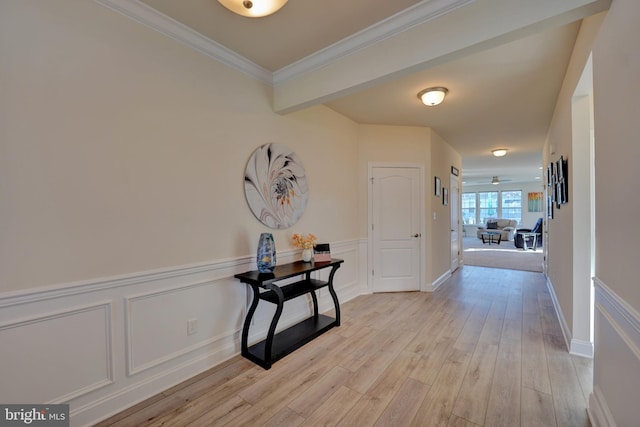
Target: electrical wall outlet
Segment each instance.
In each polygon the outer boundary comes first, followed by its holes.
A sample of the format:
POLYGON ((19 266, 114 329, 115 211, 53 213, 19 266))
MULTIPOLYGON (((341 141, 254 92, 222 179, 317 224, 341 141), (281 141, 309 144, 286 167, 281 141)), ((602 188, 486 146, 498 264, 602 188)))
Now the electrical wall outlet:
POLYGON ((196 318, 192 319, 189 319, 187 322, 187 335, 192 335, 196 333, 197 331, 198 322, 196 318))

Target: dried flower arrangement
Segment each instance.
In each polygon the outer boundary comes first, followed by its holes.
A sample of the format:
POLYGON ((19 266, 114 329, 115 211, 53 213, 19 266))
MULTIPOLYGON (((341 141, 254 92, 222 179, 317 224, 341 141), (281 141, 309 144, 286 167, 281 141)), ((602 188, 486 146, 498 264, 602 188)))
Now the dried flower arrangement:
POLYGON ((294 246, 298 248, 307 249, 311 249, 316 246, 317 237, 314 234, 310 233, 306 236, 295 233, 292 237, 292 241, 294 246))

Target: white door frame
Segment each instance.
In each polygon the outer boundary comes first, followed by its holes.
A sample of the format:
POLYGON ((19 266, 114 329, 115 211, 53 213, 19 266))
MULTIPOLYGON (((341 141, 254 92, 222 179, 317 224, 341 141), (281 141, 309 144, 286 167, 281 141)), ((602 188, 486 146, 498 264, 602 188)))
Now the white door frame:
MULTIPOLYGON (((461 251, 461 242, 462 236, 460 230, 460 215, 461 211, 460 202, 460 183, 458 175, 450 174, 449 206, 450 208, 450 228, 452 232, 456 231, 457 239, 457 254, 456 258, 451 260, 450 264, 452 273, 460 267, 461 251), (457 220, 456 224, 451 223, 454 211, 454 205, 457 212, 456 216, 457 220), (452 192, 455 183, 456 193, 452 192), (453 202, 454 196, 456 199, 455 203, 453 202), (456 261, 455 267, 454 265, 454 261, 456 261)), ((450 242, 450 252, 452 252, 453 246, 450 242)))
POLYGON ((374 260, 373 251, 373 234, 372 230, 373 216, 373 202, 372 181, 374 168, 416 168, 419 170, 420 182, 420 232, 422 236, 420 240, 420 254, 419 285, 420 291, 424 292, 429 290, 424 282, 426 275, 426 250, 425 215, 425 200, 424 165, 420 163, 400 162, 368 162, 367 185, 367 212, 368 216, 367 221, 367 283, 368 293, 373 293, 373 279, 372 272, 374 260))

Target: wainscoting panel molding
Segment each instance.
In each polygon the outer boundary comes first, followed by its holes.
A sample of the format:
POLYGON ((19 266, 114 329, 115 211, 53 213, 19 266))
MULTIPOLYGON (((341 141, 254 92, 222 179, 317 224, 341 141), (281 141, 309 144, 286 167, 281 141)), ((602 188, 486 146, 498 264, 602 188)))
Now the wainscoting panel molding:
POLYGON ((71 307, 64 311, 46 314, 37 314, 0 324, 0 343, 2 343, 2 363, 0 363, 0 377, 4 384, 11 384, 5 390, 10 391, 10 395, 0 396, 0 401, 7 403, 63 403, 113 383, 113 363, 111 313, 111 302, 103 302, 94 305, 71 307))
POLYGON ((628 304, 600 279, 595 278, 595 336, 594 391, 590 397, 589 406, 589 416, 594 427, 608 427, 637 425, 638 420, 637 409, 638 397, 640 393, 640 313, 628 304))
MULTIPOLYGON (((70 403, 72 426, 91 425, 239 354, 239 336, 251 295, 246 286, 233 278, 234 274, 256 269, 255 255, 236 258, 53 286, 25 291, 0 294, 0 342, 3 346, 0 373, 3 382, 12 384, 10 396, 0 395, 0 401, 7 403, 70 403)), ((367 256, 360 251, 367 246, 358 239, 331 243, 332 257, 345 259, 333 282, 341 304, 367 291, 366 284, 361 282, 361 273, 367 269, 359 264, 367 256)), ((279 325, 284 328, 310 315, 312 308, 309 298, 298 298, 286 303, 279 325)), ((263 339, 273 312, 272 304, 259 304, 249 339, 256 341, 263 339)), ((329 311, 333 306, 328 290, 321 289, 318 300, 320 311, 329 311)), ((300 250, 278 252, 278 262, 282 264, 300 259, 300 250)), ((324 278, 325 272, 318 272, 316 278, 324 278)))
POLYGON ((231 337, 242 325, 242 308, 246 299, 244 290, 231 278, 209 281, 170 288, 125 298, 125 313, 127 340, 127 375, 131 376, 221 340, 226 337, 231 337), (190 321, 195 323, 193 333, 189 334, 188 325, 190 321))
MULTIPOLYGON (((349 241, 349 245, 337 244, 331 246, 332 257, 343 259, 345 261, 337 271, 335 277, 341 279, 334 282, 334 287, 340 299, 341 303, 352 299, 364 293, 366 289, 359 286, 360 283, 359 278, 359 246, 349 241)), ((321 311, 327 311, 333 309, 333 302, 330 297, 329 291, 326 288, 321 290, 320 295, 322 299, 321 311)), ((328 280, 329 269, 316 271, 317 278, 321 280, 328 280)))
POLYGON ((368 267, 368 238, 363 238, 358 242, 359 246, 359 259, 358 264, 360 268, 358 272, 358 282, 360 286, 359 295, 372 294, 372 288, 369 282, 368 267))

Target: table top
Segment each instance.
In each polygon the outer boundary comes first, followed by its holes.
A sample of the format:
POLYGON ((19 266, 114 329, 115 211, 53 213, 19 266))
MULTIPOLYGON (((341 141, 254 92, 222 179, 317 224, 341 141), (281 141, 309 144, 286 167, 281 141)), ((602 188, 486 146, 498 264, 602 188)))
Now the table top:
POLYGON ((308 262, 298 261, 281 265, 277 265, 274 269, 273 273, 261 273, 256 270, 234 275, 234 277, 240 280, 241 282, 261 286, 277 281, 336 265, 340 264, 344 262, 342 259, 336 259, 332 258, 331 261, 323 262, 308 262))
POLYGON ((501 231, 496 231, 487 230, 480 232, 483 234, 494 235, 501 234, 501 231))

